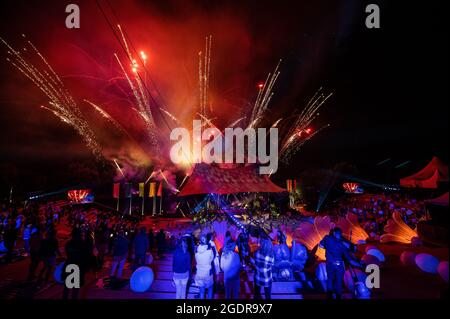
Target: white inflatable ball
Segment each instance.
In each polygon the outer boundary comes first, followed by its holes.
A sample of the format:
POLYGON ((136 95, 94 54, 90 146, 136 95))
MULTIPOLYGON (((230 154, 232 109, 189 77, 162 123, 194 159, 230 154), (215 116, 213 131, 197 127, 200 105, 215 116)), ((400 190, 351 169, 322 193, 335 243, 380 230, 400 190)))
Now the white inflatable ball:
POLYGON ((378 249, 374 246, 372 245, 368 245, 365 247, 365 251, 367 254, 368 250, 373 249, 378 249))
POLYGON ((344 279, 344 283, 348 290, 353 293, 355 289, 353 276, 352 273, 357 277, 357 282, 360 282, 365 283, 365 282, 367 275, 366 273, 359 269, 353 268, 353 272, 350 272, 350 270, 346 270, 345 272, 344 279))
POLYGON ((320 281, 325 281, 327 280, 327 276, 326 263, 322 262, 323 263, 320 263, 316 269, 315 274, 316 274, 316 278, 320 281))
POLYGON ((419 253, 421 254, 417 254, 415 258, 415 262, 418 268, 427 273, 436 274, 437 272, 437 268, 439 264, 439 260, 435 257, 429 254, 423 253, 419 253))
POLYGON ((65 282, 64 281, 62 278, 62 275, 65 262, 62 262, 55 268, 54 273, 54 279, 56 282, 61 284, 65 282))
POLYGON ((437 268, 437 272, 438 272, 442 279, 448 283, 449 281, 449 262, 447 261, 444 261, 440 262, 437 268))
POLYGON ((384 262, 385 261, 385 257, 383 253, 378 249, 374 248, 368 250, 365 252, 369 255, 375 256, 380 262, 384 262))
POLYGON ((415 261, 416 253, 415 253, 411 251, 403 251, 401 255, 400 254, 400 259, 403 265, 408 266, 410 266, 415 265, 415 261))
POLYGON ((137 268, 132 275, 130 279, 130 287, 133 292, 143 292, 147 291, 150 287, 152 283, 154 278, 154 274, 152 269, 148 267, 144 266, 137 268))

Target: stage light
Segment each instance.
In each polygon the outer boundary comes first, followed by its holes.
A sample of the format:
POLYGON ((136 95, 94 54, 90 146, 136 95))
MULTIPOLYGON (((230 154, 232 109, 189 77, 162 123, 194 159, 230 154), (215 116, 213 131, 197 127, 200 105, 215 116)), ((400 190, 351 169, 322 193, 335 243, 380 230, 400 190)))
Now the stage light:
POLYGON ((259 89, 261 89, 265 86, 264 85, 263 83, 259 83, 258 86, 259 89))

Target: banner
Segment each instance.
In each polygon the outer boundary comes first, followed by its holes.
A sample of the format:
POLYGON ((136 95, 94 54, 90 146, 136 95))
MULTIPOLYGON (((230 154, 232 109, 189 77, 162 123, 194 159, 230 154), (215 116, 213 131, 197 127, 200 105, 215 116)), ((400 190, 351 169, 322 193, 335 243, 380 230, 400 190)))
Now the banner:
POLYGON ((139 197, 143 198, 144 196, 145 183, 139 183, 139 197))
POLYGON ((288 179, 286 182, 287 186, 286 188, 288 192, 292 192, 292 180, 288 179))
POLYGON ((150 184, 149 193, 149 197, 155 197, 156 191, 156 184, 155 182, 151 182, 150 184))
POLYGON ((120 183, 114 183, 113 186, 113 198, 119 198, 120 194, 120 183))

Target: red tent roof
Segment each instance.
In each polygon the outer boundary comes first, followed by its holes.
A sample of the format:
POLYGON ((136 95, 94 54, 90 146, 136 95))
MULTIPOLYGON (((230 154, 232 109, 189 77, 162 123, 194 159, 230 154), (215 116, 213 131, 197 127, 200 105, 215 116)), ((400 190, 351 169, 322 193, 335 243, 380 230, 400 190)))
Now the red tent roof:
POLYGON ((267 175, 263 175, 259 174, 258 165, 251 165, 232 168, 223 168, 202 163, 196 165, 188 181, 178 195, 183 196, 212 193, 217 194, 226 194, 246 192, 284 192, 286 190, 276 185, 269 179, 267 175))
POLYGON ((449 206, 449 192, 446 193, 438 197, 433 199, 428 200, 424 201, 429 204, 441 206, 449 206))
POLYGON ((439 158, 433 157, 429 164, 417 173, 407 177, 400 179, 400 185, 404 187, 427 188, 437 188, 439 182, 448 182, 448 168, 446 164, 442 162, 439 158))

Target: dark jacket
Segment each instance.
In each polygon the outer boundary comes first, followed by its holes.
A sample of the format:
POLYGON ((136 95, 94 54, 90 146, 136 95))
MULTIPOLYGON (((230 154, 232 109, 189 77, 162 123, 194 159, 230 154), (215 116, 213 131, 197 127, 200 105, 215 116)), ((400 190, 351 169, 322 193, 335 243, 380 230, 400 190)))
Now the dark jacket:
POLYGON ((349 255, 349 250, 344 244, 342 240, 339 240, 334 237, 330 235, 326 235, 319 244, 326 250, 326 262, 329 263, 348 261, 351 259, 349 255))
POLYGON ((66 260, 66 264, 75 264, 79 266, 82 271, 88 267, 89 263, 90 255, 89 248, 86 242, 80 239, 73 239, 68 241, 65 247, 66 254, 67 258, 66 260))
POLYGON ((141 232, 135 237, 134 242, 134 246, 135 254, 138 255, 145 255, 148 249, 149 245, 149 243, 147 235, 145 232, 141 232))
POLYGON ((156 240, 158 249, 162 249, 165 248, 166 244, 166 237, 164 232, 158 232, 158 234, 156 236, 156 240))
POLYGON ((41 258, 54 257, 58 254, 59 256, 59 249, 58 242, 56 238, 46 238, 41 241, 40 247, 39 254, 41 258))
POLYGON ((184 252, 180 249, 176 249, 173 256, 173 272, 176 273, 185 273, 191 270, 191 257, 188 251, 184 252))
POLYGON ((122 256, 128 253, 129 241, 128 239, 123 236, 119 235, 114 241, 113 246, 113 256, 122 256))

